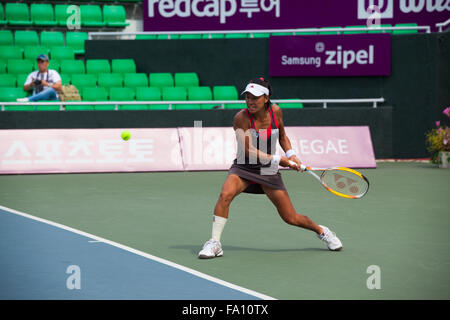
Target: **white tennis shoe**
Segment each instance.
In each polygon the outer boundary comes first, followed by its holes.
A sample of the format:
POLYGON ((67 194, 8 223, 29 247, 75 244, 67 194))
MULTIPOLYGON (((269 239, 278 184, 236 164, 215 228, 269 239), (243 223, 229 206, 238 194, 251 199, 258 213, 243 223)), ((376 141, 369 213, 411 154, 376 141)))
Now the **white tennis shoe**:
POLYGON ((324 241, 327 245, 329 250, 334 251, 340 251, 342 248, 342 244, 334 232, 333 232, 328 228, 324 226, 320 225, 323 231, 323 234, 319 235, 317 235, 320 240, 324 241))
POLYGON ((213 239, 210 239, 204 244, 203 249, 199 252, 198 257, 198 258, 203 259, 208 259, 216 257, 220 257, 224 254, 223 253, 222 247, 220 242, 213 239))

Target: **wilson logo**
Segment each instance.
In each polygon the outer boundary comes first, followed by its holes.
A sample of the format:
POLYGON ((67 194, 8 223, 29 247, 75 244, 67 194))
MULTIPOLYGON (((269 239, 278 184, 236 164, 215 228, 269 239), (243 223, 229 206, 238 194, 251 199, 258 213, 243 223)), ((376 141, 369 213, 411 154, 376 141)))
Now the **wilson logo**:
POLYGON ((398 9, 404 13, 418 13, 429 12, 427 13, 437 12, 450 11, 450 0, 401 0, 397 1, 391 0, 358 0, 358 19, 367 19, 371 17, 371 12, 375 11, 380 14, 379 18, 383 18, 390 19, 394 18, 394 13, 395 11, 394 4, 398 4, 398 9))

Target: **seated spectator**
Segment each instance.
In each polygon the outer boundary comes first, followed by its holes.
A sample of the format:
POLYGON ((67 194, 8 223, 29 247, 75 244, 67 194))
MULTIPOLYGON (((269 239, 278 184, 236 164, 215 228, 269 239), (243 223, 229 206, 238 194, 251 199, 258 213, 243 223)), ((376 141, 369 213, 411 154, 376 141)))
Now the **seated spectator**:
POLYGON ((19 102, 33 102, 41 100, 59 100, 58 93, 62 90, 61 78, 57 71, 52 69, 48 69, 49 64, 49 60, 48 55, 42 54, 37 57, 38 69, 39 70, 31 72, 28 76, 24 85, 24 90, 27 91, 33 89, 33 94, 26 98, 20 98, 16 100, 19 102))

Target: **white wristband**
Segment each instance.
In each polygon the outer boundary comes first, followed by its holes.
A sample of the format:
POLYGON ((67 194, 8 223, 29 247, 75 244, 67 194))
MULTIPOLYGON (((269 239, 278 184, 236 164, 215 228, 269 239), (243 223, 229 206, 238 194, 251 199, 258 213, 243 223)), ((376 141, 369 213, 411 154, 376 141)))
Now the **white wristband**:
POLYGON ((294 155, 296 155, 295 151, 292 149, 289 150, 285 152, 287 153, 285 153, 287 158, 289 158, 294 155))
POLYGON ((271 162, 276 165, 280 165, 279 164, 281 160, 281 156, 279 155, 273 155, 272 158, 271 162))

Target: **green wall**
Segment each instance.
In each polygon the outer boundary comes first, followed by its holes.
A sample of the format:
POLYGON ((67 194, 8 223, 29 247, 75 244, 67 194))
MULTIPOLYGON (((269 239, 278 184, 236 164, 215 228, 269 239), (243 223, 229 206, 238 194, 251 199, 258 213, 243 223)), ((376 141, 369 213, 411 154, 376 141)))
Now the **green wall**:
MULTIPOLYGON (((387 105, 392 106, 393 128, 392 136, 393 150, 392 156, 401 158, 429 156, 425 148, 425 132, 434 126, 434 122, 442 118, 441 111, 450 104, 450 64, 450 32, 444 33, 402 35, 392 35, 392 71, 390 77, 268 77, 269 39, 220 39, 198 40, 160 40, 86 41, 86 58, 135 58, 138 72, 189 72, 194 71, 199 74, 201 85, 234 85, 241 89, 254 76, 263 76, 271 80, 274 90, 274 98, 361 98, 384 97, 387 105)), ((329 108, 341 108, 338 104, 329 108)))

